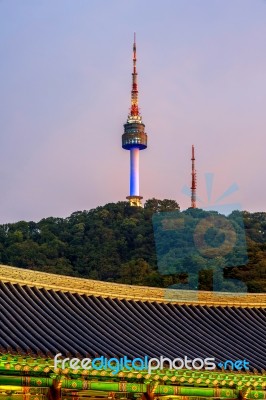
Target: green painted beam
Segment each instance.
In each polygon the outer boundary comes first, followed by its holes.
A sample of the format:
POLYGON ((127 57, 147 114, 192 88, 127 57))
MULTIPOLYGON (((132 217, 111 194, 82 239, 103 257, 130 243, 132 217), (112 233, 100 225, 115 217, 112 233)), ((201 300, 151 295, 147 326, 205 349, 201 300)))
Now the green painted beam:
POLYGON ((27 394, 27 397, 25 397, 25 394, 0 394, 0 400, 26 400, 24 399, 31 400, 37 400, 35 399, 42 400, 47 400, 47 395, 39 395, 41 394, 35 395, 31 394, 27 394))
MULTIPOLYGON (((135 383, 130 383, 122 381, 120 382, 107 382, 91 381, 79 379, 62 379, 62 388, 77 390, 99 390, 105 392, 141 393, 146 393, 152 390, 154 394, 166 396, 187 396, 200 397, 232 399, 238 397, 239 391, 234 389, 222 388, 213 388, 191 387, 168 385, 155 385, 157 384, 150 385, 135 383)), ((25 387, 51 387, 53 383, 52 378, 28 377, 0 376, 0 385, 9 385, 25 387)), ((258 390, 250 390, 247 394, 247 399, 266 399, 266 391, 258 390)))
POLYGON ((51 387, 53 382, 54 381, 50 378, 44 378, 24 376, 1 376, 0 374, 0 386, 7 385, 13 386, 28 387, 51 387))

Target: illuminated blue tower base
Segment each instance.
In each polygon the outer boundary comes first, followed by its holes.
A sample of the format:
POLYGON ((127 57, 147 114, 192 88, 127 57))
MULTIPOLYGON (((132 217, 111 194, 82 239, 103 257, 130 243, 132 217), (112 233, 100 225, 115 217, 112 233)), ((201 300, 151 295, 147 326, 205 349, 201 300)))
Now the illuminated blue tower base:
POLYGON ((141 206, 141 200, 142 198, 143 197, 139 196, 139 148, 137 147, 131 147, 130 152, 130 194, 131 195, 126 198, 130 201, 130 205, 139 206, 141 206))
POLYGON ((136 147, 132 147, 130 150, 130 196, 139 196, 139 149, 136 147))

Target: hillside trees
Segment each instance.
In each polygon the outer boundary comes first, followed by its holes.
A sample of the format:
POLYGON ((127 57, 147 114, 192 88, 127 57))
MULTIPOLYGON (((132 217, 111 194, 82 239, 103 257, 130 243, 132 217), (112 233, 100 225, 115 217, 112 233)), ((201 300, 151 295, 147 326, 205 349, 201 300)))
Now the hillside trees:
MULTIPOLYGON (((45 218, 38 222, 21 221, 11 224, 0 225, 0 262, 3 264, 55 273, 128 284, 164 287, 175 285, 181 285, 187 283, 186 264, 190 266, 194 263, 198 265, 200 272, 200 289, 207 290, 212 290, 212 265, 198 253, 186 250, 185 245, 188 238, 192 238, 195 227, 200 219, 210 215, 206 211, 189 209, 181 213, 177 202, 173 200, 159 200, 154 198, 146 201, 144 208, 129 207, 128 202, 109 203, 104 206, 87 211, 76 211, 66 218, 45 218), (153 216, 163 212, 167 214, 166 228, 168 221, 170 229, 176 229, 173 221, 167 220, 170 215, 181 215, 185 222, 184 234, 179 235, 174 232, 168 235, 163 232, 163 239, 160 246, 167 251, 163 260, 166 264, 166 274, 161 272, 159 268, 154 236, 153 216), (185 249, 185 258, 182 262, 176 258, 176 251, 178 245, 179 250, 185 249), (167 269, 173 260, 176 270, 167 269)), ((225 268, 225 276, 229 279, 237 279, 245 281, 249 291, 261 292, 266 291, 266 213, 253 213, 236 211, 229 217, 237 232, 241 229, 241 222, 243 217, 246 233, 249 262, 234 268, 225 268)), ((218 243, 221 238, 216 232, 210 232, 210 240, 218 243)), ((237 264, 237 254, 228 261, 237 264)), ((217 265, 223 265, 217 258, 217 265)))

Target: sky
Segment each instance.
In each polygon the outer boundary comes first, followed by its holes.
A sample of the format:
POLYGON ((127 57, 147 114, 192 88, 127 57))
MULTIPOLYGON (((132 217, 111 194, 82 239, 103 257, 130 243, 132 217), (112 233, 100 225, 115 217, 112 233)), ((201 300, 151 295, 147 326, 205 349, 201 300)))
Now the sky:
POLYGON ((148 138, 148 148, 140 153, 140 193, 144 198, 175 199, 183 210, 190 206, 190 198, 182 192, 184 186, 190 187, 191 175, 191 144, 195 145, 198 194, 202 200, 201 207, 210 206, 234 183, 239 189, 222 200, 221 204, 239 204, 238 208, 253 212, 266 210, 265 159, 266 137, 266 0, 261 0, 0 0, 0 179, 1 185, 0 208, 0 224, 22 220, 35 221, 48 217, 66 217, 77 210, 88 210, 111 202, 124 201, 129 192, 129 152, 121 148, 121 137, 130 105, 133 33, 137 35, 137 61, 140 107, 148 138), (205 173, 213 174, 213 188, 208 201, 205 181, 205 173))

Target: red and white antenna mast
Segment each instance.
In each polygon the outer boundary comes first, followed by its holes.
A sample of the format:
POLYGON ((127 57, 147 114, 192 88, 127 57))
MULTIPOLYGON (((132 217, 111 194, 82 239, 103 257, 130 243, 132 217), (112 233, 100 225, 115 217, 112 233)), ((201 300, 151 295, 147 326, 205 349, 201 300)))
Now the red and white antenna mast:
POLYGON ((193 144, 192 146, 192 159, 191 157, 192 165, 192 174, 191 172, 192 177, 191 194, 191 208, 196 208, 196 176, 195 163, 194 146, 193 144))
POLYGON ((137 63, 136 43, 136 33, 134 33, 133 53, 133 64, 132 81, 131 100, 131 105, 130 116, 139 118, 140 114, 139 115, 138 98, 138 94, 137 75, 136 61, 137 63))

